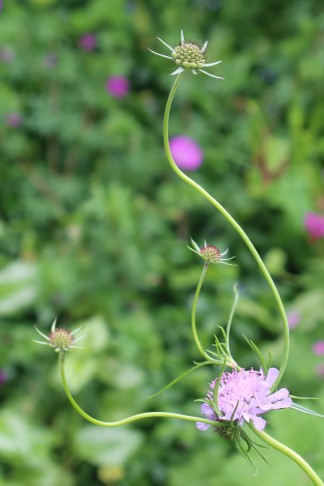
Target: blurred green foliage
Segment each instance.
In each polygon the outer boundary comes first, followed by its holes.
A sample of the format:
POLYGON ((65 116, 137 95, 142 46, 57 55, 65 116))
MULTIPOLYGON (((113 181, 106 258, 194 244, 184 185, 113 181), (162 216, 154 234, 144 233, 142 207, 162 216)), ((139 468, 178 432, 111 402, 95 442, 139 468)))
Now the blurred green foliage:
MULTIPOLYGON (((233 353, 242 366, 257 365, 241 334, 247 334, 278 365, 282 348, 279 320, 271 294, 243 243, 224 220, 204 200, 176 178, 164 161, 161 130, 164 105, 172 82, 169 74, 174 66, 148 53, 147 48, 158 49, 157 35, 175 45, 183 27, 186 37, 208 40, 211 59, 224 59, 216 73, 226 78, 225 82, 187 75, 176 97, 171 122, 171 135, 187 134, 200 143, 206 155, 202 168, 192 176, 223 204, 248 232, 277 282, 288 310, 297 314, 298 325, 292 330, 290 363, 284 381, 293 394, 324 397, 323 376, 318 371, 324 359, 312 353, 313 343, 323 338, 324 240, 311 241, 302 225, 306 211, 324 211, 323 171, 324 163, 323 35, 324 14, 321 0, 281 2, 277 0, 245 2, 234 0, 181 0, 172 3, 155 0, 64 0, 4 0, 0 18, 0 334, 1 345, 0 486, 166 485, 177 486, 240 486, 252 483, 277 486, 304 485, 304 475, 285 458, 266 450, 274 469, 257 460, 260 475, 255 479, 241 457, 224 441, 211 432, 199 433, 192 424, 172 421, 145 421, 120 429, 99 429, 84 422, 71 408, 62 391, 54 353, 33 343, 35 323, 45 334, 56 316, 59 325, 73 328, 83 325, 87 333, 85 348, 67 355, 67 373, 78 402, 91 414, 106 421, 149 410, 175 411, 199 415, 199 405, 193 401, 203 396, 215 372, 203 368, 163 394, 150 400, 146 399, 199 359, 190 334, 190 305, 201 268, 195 256, 185 248, 191 236, 200 243, 205 239, 236 256, 239 267, 213 267, 208 275, 199 304, 198 323, 203 343, 209 345, 218 325, 226 322, 233 298, 233 284, 238 281, 241 295, 233 326, 233 353), (112 97, 105 88, 106 79, 114 75, 124 75, 130 82, 130 93, 123 100, 112 97), (80 40, 87 32, 96 35, 97 48, 87 51, 80 47, 80 40)), ((317 420, 289 410, 271 414, 269 431, 305 456, 320 474, 324 472, 322 459, 323 439, 317 420)), ((324 406, 305 403, 320 411, 324 406)))

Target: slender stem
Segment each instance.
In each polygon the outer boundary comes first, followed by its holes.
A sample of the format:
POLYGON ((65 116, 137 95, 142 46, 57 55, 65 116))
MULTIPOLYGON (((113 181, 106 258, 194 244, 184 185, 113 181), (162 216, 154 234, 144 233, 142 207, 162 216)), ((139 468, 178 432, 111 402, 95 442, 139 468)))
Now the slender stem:
POLYGON ((239 297, 239 293, 237 289, 237 285, 235 283, 234 288, 234 293, 235 295, 233 304, 230 313, 228 321, 226 328, 226 343, 227 353, 230 358, 234 361, 234 360, 231 354, 230 347, 230 333, 233 317, 238 303, 239 297))
POLYGON ((193 336, 198 349, 204 358, 205 358, 209 361, 211 361, 211 359, 206 352, 201 344, 197 333, 196 324, 196 312, 198 300, 202 285, 208 268, 208 264, 204 264, 204 266, 198 283, 194 297, 191 316, 192 330, 193 336))
POLYGON ((156 411, 157 412, 149 412, 137 414, 134 415, 121 420, 110 422, 101 421, 94 418, 85 412, 77 403, 74 399, 69 389, 66 378, 65 374, 64 357, 64 353, 62 353, 59 360, 60 364, 61 377, 64 390, 68 399, 75 410, 86 420, 90 422, 95 425, 106 427, 116 427, 124 425, 139 420, 149 418, 173 418, 193 422, 200 422, 215 426, 219 425, 219 422, 214 421, 199 417, 183 415, 182 414, 156 411))
MULTIPOLYGON (((209 265, 207 262, 204 265, 198 284, 196 290, 193 301, 192 312, 191 316, 192 330, 193 337, 198 349, 204 358, 211 363, 213 363, 216 365, 223 364, 232 368, 235 366, 236 369, 240 369, 240 368, 232 357, 229 350, 228 341, 225 343, 227 353, 223 352, 225 362, 221 360, 215 360, 215 358, 210 357, 203 347, 199 339, 196 326, 196 313, 198 300, 204 279, 208 269, 209 265)), ((231 320, 235 309, 232 309, 230 320, 231 320)), ((229 338, 229 336, 226 337, 229 338)))
POLYGON ((179 169, 172 157, 169 142, 169 122, 170 112, 174 96, 181 80, 185 72, 178 75, 171 89, 166 105, 163 124, 163 136, 166 155, 169 163, 174 172, 184 181, 196 190, 212 204, 225 218, 239 234, 252 254, 260 270, 267 282, 272 292, 282 320, 284 339, 284 346, 283 355, 277 379, 272 386, 272 391, 276 388, 281 380, 287 366, 289 350, 289 330, 287 318, 281 298, 275 285, 266 267, 257 251, 245 232, 241 227, 222 205, 197 183, 190 178, 179 169))
POLYGON ((313 483, 314 485, 319 486, 324 486, 324 484, 321 479, 307 462, 297 453, 288 447, 273 438, 263 431, 258 431, 250 422, 249 426, 258 437, 270 446, 289 457, 292 460, 304 471, 313 483))

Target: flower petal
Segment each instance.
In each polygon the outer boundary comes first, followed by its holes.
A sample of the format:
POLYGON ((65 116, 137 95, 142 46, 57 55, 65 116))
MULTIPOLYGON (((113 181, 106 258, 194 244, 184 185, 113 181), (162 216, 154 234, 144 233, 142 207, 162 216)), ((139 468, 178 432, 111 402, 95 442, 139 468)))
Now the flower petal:
POLYGON ((208 429, 210 425, 208 424, 207 424, 200 422, 196 422, 196 428, 201 431, 204 431, 208 429))
POLYGON ((279 374, 279 373, 278 369, 274 368, 270 368, 266 377, 265 382, 271 387, 277 378, 279 374))
POLYGON ((206 416, 209 420, 216 420, 217 418, 217 417, 214 411, 207 403, 203 403, 201 406, 201 410, 202 414, 206 416))
POLYGON ((254 425, 256 429, 261 431, 262 430, 265 428, 266 422, 263 418, 255 416, 256 417, 251 418, 254 425))

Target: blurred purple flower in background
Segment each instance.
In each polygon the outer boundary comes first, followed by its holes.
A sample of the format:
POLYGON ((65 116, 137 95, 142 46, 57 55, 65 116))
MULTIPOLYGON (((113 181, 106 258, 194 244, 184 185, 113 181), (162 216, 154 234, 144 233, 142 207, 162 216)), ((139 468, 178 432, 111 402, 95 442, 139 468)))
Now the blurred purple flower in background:
POLYGON ((316 355, 320 356, 324 355, 324 340, 320 340, 320 341, 315 342, 313 346, 313 351, 316 355))
POLYGON ((310 235, 313 239, 318 239, 324 236, 324 216, 322 215, 311 212, 310 212, 305 215, 304 222, 305 228, 306 230, 310 235))
POLYGON ((5 47, 0 49, 0 61, 4 62, 5 63, 9 63, 13 61, 15 57, 15 55, 12 49, 7 47, 5 47))
POLYGON ((20 114, 18 113, 13 112, 8 114, 7 113, 6 119, 7 125, 11 127, 16 128, 20 127, 22 124, 22 118, 20 114))
POLYGON ((45 58, 44 59, 44 64, 47 68, 52 69, 57 65, 58 59, 58 55, 53 52, 48 54, 47 54, 45 58))
POLYGON ((324 380, 324 364, 320 364, 316 369, 317 375, 324 380))
POLYGON ((186 170, 193 171, 199 168, 202 163, 203 159, 203 152, 200 146, 191 138, 187 136, 180 135, 170 138, 170 148, 172 156, 177 166, 181 169, 186 170))
POLYGON ((287 313, 287 317, 289 329, 293 329, 294 328, 298 325, 300 320, 300 316, 298 312, 292 310, 287 313))
POLYGON ((0 371, 0 385, 3 385, 7 380, 7 375, 5 371, 1 370, 0 371))
POLYGON ((90 33, 86 33, 81 37, 79 41, 79 45, 82 49, 86 51, 90 51, 94 50, 97 46, 97 39, 95 35, 95 34, 90 33))
POLYGON ((107 79, 106 84, 106 89, 108 93, 112 96, 116 98, 124 98, 122 97, 128 96, 127 95, 129 91, 129 82, 127 78, 123 76, 121 76, 115 75, 117 76, 112 76, 107 79))
POLYGON ((2 4, 2 0, 0 0, 0 12, 2 9, 3 5, 2 4))

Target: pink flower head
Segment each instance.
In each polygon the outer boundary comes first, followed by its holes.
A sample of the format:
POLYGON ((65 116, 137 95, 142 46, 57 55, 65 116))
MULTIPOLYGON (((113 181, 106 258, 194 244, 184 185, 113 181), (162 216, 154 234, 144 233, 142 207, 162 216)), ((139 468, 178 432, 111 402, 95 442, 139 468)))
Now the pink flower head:
POLYGON ((289 312, 288 311, 287 317, 289 329, 293 329, 294 328, 298 325, 300 320, 300 316, 298 312, 293 310, 289 312))
POLYGON ((80 47, 85 51, 90 51, 94 50, 97 46, 97 39, 95 35, 96 34, 88 33, 87 33, 80 38, 79 43, 80 47))
POLYGON ((314 343, 313 347, 313 351, 316 355, 320 356, 324 355, 324 340, 322 340, 314 343))
POLYGON ((310 212, 305 215, 304 222, 305 228, 306 230, 314 240, 318 239, 324 236, 324 215, 320 215, 315 213, 310 212))
POLYGON ((203 159, 203 153, 201 147, 191 138, 186 136, 180 135, 181 136, 176 136, 170 139, 170 148, 172 156, 177 166, 181 169, 186 170, 193 171, 199 168, 202 163, 203 159))
POLYGON ((22 123, 22 118, 20 114, 19 113, 11 112, 13 113, 9 113, 6 118, 7 124, 7 125, 11 127, 16 128, 20 127, 22 123))
MULTIPOLYGON (((235 420, 241 426, 244 421, 248 422, 252 421, 257 430, 264 430, 266 422, 260 415, 268 411, 290 407, 292 403, 288 390, 286 388, 282 388, 272 394, 270 389, 280 372, 275 368, 270 368, 266 377, 265 376, 262 369, 260 371, 248 370, 226 372, 222 374, 220 384, 218 391, 218 406, 221 412, 219 417, 212 407, 214 390, 217 380, 213 381, 210 386, 210 390, 205 398, 209 403, 204 403, 201 407, 201 411, 208 419, 213 420, 230 422, 235 420)), ((206 430, 210 425, 198 422, 196 425, 199 430, 206 430)))
POLYGON ((129 83, 128 79, 122 76, 119 76, 115 75, 117 76, 112 76, 106 80, 106 89, 109 94, 115 98, 121 98, 126 97, 129 91, 129 83))

